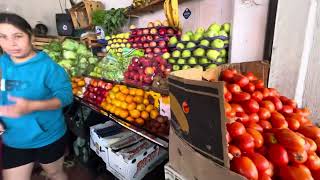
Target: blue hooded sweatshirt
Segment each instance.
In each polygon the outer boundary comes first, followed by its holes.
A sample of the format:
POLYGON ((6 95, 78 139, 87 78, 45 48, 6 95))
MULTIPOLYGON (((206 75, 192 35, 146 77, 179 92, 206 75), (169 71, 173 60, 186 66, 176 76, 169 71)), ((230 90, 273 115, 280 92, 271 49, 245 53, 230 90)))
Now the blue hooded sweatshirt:
MULTIPOLYGON (((8 95, 24 98, 30 100, 48 100, 54 98, 61 100, 62 107, 58 109, 54 110, 36 111, 18 118, 11 118, 3 117, 1 118, 6 130, 2 137, 4 144, 10 147, 25 149, 42 147, 51 144, 63 136, 66 131, 66 126, 63 115, 62 108, 71 103, 73 98, 70 80, 64 69, 56 63, 44 52, 38 52, 35 56, 24 62, 15 64, 7 54, 0 56, 0 64, 2 79, 8 81, 15 82, 9 87, 10 82, 6 83, 8 87, 5 91, 1 91, 1 105, 7 105, 15 102, 8 101, 8 95)), ((1 87, 2 90, 5 87, 1 87)))

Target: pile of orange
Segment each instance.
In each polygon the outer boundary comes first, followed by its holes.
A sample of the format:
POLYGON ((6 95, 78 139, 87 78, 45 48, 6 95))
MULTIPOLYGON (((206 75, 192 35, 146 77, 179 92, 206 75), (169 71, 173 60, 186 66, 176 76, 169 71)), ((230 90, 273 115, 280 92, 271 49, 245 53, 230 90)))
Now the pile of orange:
POLYGON ((135 88, 130 88, 124 85, 115 85, 111 90, 105 100, 101 105, 104 109, 128 121, 135 123, 139 125, 144 125, 146 121, 156 118, 159 114, 158 110, 154 105, 150 103, 148 97, 150 94, 144 90, 135 88))
POLYGON ((83 88, 86 84, 84 78, 82 77, 72 77, 71 81, 73 94, 76 95, 80 96, 81 95, 83 94, 83 88))

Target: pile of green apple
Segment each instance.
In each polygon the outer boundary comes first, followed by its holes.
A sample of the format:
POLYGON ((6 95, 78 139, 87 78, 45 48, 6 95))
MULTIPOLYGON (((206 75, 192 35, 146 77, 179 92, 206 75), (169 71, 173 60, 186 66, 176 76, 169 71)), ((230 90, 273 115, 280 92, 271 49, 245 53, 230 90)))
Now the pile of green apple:
POLYGON ((175 36, 170 38, 169 42, 170 52, 163 54, 163 58, 173 65, 173 71, 189 69, 190 68, 213 68, 219 65, 227 62, 228 49, 229 43, 230 27, 230 23, 227 23, 220 25, 216 23, 212 23, 206 30, 202 27, 197 29, 195 32, 190 31, 186 32, 179 38, 175 36))

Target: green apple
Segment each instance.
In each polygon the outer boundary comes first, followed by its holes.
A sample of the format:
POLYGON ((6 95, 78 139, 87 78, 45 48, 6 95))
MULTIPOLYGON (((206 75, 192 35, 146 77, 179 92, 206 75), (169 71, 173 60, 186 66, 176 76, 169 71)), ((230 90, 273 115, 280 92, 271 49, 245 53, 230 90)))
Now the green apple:
POLYGON ((191 57, 191 51, 189 50, 184 50, 182 53, 182 57, 184 58, 188 58, 191 57))
POLYGON ((177 64, 186 64, 186 60, 181 58, 179 60, 178 58, 177 64))
POLYGON ((200 45, 207 47, 209 47, 210 43, 208 40, 204 39, 200 41, 200 45))
POLYGON ((214 23, 210 25, 208 29, 211 30, 218 32, 220 31, 221 27, 222 26, 216 23, 214 23))
POLYGON ((173 50, 172 57, 177 58, 179 58, 181 56, 181 52, 179 50, 175 50, 174 52, 173 50))
POLYGON ((164 59, 169 59, 170 57, 170 53, 167 52, 163 54, 162 57, 164 59))
POLYGON ((190 41, 191 40, 189 35, 188 34, 184 34, 181 36, 181 40, 185 42, 190 41))
POLYGON ((198 33, 203 34, 205 31, 206 30, 202 27, 201 27, 197 29, 195 33, 197 34, 198 33))
POLYGON ((226 58, 218 58, 216 61, 216 62, 221 63, 226 63, 226 58))
POLYGON ((197 65, 192 68, 200 69, 202 69, 204 68, 200 65, 197 65))
POLYGON ((215 64, 210 64, 209 67, 208 65, 206 69, 216 68, 218 66, 215 64))
POLYGON ((220 36, 228 37, 228 33, 226 31, 222 30, 223 31, 219 31, 218 35, 219 33, 219 37, 220 36))
POLYGON ((182 70, 190 69, 191 67, 188 65, 184 65, 182 68, 182 70))
POLYGON ((225 32, 230 33, 230 27, 231 27, 230 23, 224 23, 222 26, 222 28, 225 32))
POLYGON ((188 31, 184 33, 186 34, 190 37, 193 36, 193 32, 192 31, 188 31))
POLYGON ((208 64, 209 62, 210 61, 206 58, 200 58, 199 61, 200 64, 208 64))
POLYGON ((229 44, 229 40, 224 40, 224 44, 229 44))
POLYGON ((219 51, 215 50, 211 50, 213 49, 209 50, 208 49, 206 56, 207 54, 207 57, 211 60, 216 60, 219 56, 220 55, 219 51))
POLYGON ((197 45, 193 42, 188 42, 186 46, 186 48, 193 48, 197 45))
POLYGON ((173 65, 172 69, 174 70, 172 71, 176 71, 180 70, 180 66, 178 65, 173 65))
POLYGON ((218 36, 218 32, 211 30, 209 31, 208 31, 203 35, 206 37, 212 38, 213 37, 218 36))
POLYGON ((190 57, 188 60, 188 64, 193 64, 191 65, 197 64, 197 59, 194 57, 190 57))
POLYGON ((193 50, 193 55, 196 56, 200 57, 205 55, 205 50, 202 48, 197 48, 194 52, 193 50))
POLYGON ((186 46, 182 43, 178 43, 176 47, 179 49, 184 49, 185 47, 186 46))
POLYGON ((220 56, 222 57, 226 57, 227 53, 226 49, 222 49, 220 52, 220 56))
POLYGON ((197 33, 195 34, 190 38, 194 41, 199 41, 203 36, 203 34, 199 33, 197 33))
POLYGON ((176 62, 176 60, 172 58, 168 59, 168 62, 171 64, 175 64, 176 62))
POLYGON ((216 48, 223 48, 224 46, 224 41, 220 39, 215 39, 215 40, 211 42, 211 47, 216 48))
POLYGON ((175 45, 179 42, 178 41, 177 37, 174 36, 170 38, 169 41, 169 45, 175 45))

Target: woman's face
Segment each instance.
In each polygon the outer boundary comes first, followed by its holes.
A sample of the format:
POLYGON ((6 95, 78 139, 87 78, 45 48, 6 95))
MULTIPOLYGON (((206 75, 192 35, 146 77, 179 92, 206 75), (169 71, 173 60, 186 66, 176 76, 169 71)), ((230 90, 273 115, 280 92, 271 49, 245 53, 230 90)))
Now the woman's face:
POLYGON ((28 35, 24 32, 12 25, 11 24, 1 23, 0 26, 0 45, 1 47, 4 51, 5 52, 12 57, 19 58, 23 58, 28 56, 32 52, 32 48, 31 41, 28 35))

